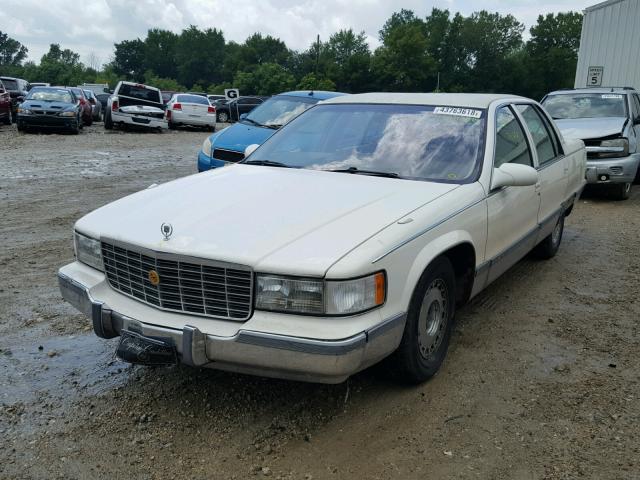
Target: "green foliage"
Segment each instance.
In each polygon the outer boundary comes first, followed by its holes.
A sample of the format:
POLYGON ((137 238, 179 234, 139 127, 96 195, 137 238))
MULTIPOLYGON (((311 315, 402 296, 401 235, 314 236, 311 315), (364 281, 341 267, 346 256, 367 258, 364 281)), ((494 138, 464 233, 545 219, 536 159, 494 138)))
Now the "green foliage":
POLYGON ((20 66, 27 56, 28 49, 15 39, 10 38, 7 34, 0 31, 0 67, 13 66, 20 66))
POLYGON ((178 92, 187 90, 186 88, 178 83, 177 81, 171 78, 162 78, 158 76, 151 70, 146 71, 144 77, 144 83, 150 85, 151 85, 164 91, 176 91, 178 92))
POLYGON ((297 89, 302 90, 316 90, 335 91, 336 87, 335 83, 331 79, 325 78, 320 78, 316 79, 316 75, 313 73, 309 73, 300 80, 296 86, 297 89))
POLYGON ((528 55, 528 66, 527 92, 534 98, 539 99, 548 92, 555 89, 572 87, 574 83, 577 58, 582 25, 582 15, 575 12, 541 15, 537 18, 537 24, 530 28, 531 37, 525 49, 528 55))
POLYGON ((234 79, 234 86, 240 89, 241 94, 245 95, 249 94, 260 95, 272 95, 283 91, 290 90, 295 84, 295 77, 280 65, 273 63, 266 63, 260 65, 251 72, 238 72, 234 79))

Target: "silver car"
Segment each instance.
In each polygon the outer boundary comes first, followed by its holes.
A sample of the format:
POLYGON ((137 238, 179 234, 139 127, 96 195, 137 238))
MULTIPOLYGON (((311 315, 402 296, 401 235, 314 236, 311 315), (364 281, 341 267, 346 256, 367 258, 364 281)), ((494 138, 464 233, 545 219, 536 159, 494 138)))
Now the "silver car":
POLYGON ((636 90, 628 87, 608 87, 606 88, 590 88, 559 90, 549 93, 541 102, 552 117, 566 138, 576 138, 585 141, 587 156, 586 182, 611 189, 617 198, 623 200, 629 198, 632 184, 638 173, 638 166, 640 162, 640 98, 636 90))

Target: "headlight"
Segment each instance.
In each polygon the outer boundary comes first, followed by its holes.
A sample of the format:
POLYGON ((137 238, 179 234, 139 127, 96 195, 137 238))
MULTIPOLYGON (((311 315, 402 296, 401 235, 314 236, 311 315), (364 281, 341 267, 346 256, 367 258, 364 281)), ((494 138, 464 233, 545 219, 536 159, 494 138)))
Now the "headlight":
POLYGON ((362 312, 384 304, 386 292, 386 280, 383 271, 368 276, 344 281, 303 279, 263 274, 257 274, 256 309, 292 313, 318 315, 348 315, 362 312))
POLYGON ((76 256, 77 260, 98 270, 103 271, 103 263, 101 255, 101 245, 99 241, 88 237, 76 232, 75 231, 74 237, 76 256))
POLYGON ((75 117, 76 115, 77 114, 73 111, 66 111, 59 113, 59 116, 66 117, 75 117))
POLYGON ((202 152, 208 156, 210 157, 212 153, 211 154, 212 144, 209 136, 204 141, 202 147, 202 152))
POLYGON ((629 142, 627 138, 617 138, 615 139, 605 140, 601 141, 599 146, 603 149, 607 149, 609 151, 596 151, 596 158, 607 158, 629 156, 629 142))
POLYGON ((20 108, 18 108, 17 111, 17 113, 24 115, 28 115, 32 114, 32 111, 28 109, 20 108))

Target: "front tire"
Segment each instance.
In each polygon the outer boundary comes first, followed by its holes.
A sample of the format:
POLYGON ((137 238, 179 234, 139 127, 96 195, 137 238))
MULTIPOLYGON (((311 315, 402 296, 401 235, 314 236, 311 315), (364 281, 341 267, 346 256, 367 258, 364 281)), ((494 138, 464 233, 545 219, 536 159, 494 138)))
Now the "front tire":
POLYGON ((10 109, 8 115, 3 121, 3 123, 6 125, 11 125, 13 122, 13 115, 11 110, 10 109))
POLYGON ((626 183, 616 184, 613 191, 613 197, 617 200, 627 200, 630 196, 631 189, 632 183, 628 182, 626 183))
POLYGON ((407 383, 416 384, 421 383, 436 374, 445 359, 449 344, 455 313, 456 285, 453 267, 447 257, 439 257, 431 263, 422 275, 413 293, 402 339, 400 345, 390 358, 394 375, 407 383))
POLYGON ((217 114, 217 121, 220 123, 224 123, 228 122, 229 118, 228 114, 226 112, 222 111, 217 114))
POLYGON ((108 110, 104 117, 104 128, 107 130, 112 130, 113 128, 113 124, 111 116, 111 115, 108 110))

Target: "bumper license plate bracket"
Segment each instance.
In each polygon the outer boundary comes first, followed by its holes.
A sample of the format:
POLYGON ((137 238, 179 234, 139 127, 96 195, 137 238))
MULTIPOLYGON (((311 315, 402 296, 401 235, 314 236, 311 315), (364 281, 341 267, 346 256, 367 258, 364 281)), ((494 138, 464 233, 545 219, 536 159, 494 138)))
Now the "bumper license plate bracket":
POLYGON ((116 356, 123 361, 136 364, 149 365, 172 365, 177 364, 177 353, 175 345, 172 339, 168 337, 151 337, 142 335, 138 333, 123 329, 121 332, 121 337, 116 352, 116 356))

